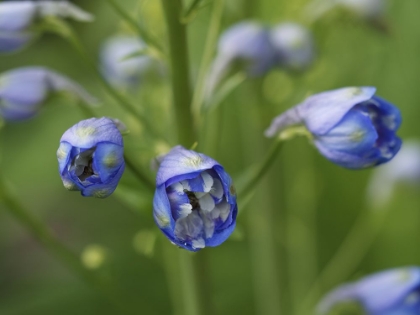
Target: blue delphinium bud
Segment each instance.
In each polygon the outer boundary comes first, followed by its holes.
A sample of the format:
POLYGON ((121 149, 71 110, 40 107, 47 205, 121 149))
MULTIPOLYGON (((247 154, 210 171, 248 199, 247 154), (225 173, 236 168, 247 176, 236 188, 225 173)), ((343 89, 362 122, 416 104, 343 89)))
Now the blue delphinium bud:
POLYGON ((420 294, 419 290, 420 284, 420 267, 403 267, 384 271, 364 278, 356 282, 342 285, 334 290, 323 298, 318 307, 319 314, 328 314, 333 308, 341 303, 355 302, 360 304, 365 311, 367 315, 418 315, 420 307, 420 294))
POLYGON ((313 62, 314 56, 314 45, 312 36, 308 29, 299 24, 287 22, 279 24, 270 31, 271 41, 276 53, 278 65, 286 69, 297 71, 303 70, 309 66, 313 62))
POLYGON ((217 55, 213 63, 207 83, 207 94, 211 94, 220 82, 236 63, 240 63, 245 69, 250 76, 257 76, 262 75, 268 71, 274 65, 276 60, 272 45, 270 41, 270 35, 268 29, 256 22, 250 21, 245 21, 234 25, 223 33, 220 38, 219 42, 217 55))
POLYGON ((408 140, 404 142, 398 155, 389 163, 376 169, 369 183, 367 193, 369 202, 375 207, 380 207, 386 204, 391 198, 396 185, 400 183, 420 187, 420 142, 417 140, 408 140))
POLYGON ((94 18, 89 13, 85 12, 76 6, 66 1, 54 1, 16 1, 0 2, 0 52, 12 52, 22 48, 30 42, 37 34, 33 27, 37 22, 48 16, 54 16, 62 18, 72 18, 79 21, 90 21, 94 18))
POLYGON ((156 182, 157 186, 153 202, 155 222, 169 240, 176 245, 191 251, 197 251, 207 246, 213 247, 219 245, 226 240, 235 228, 237 211, 235 191, 230 177, 219 163, 205 155, 177 146, 170 151, 162 160, 157 176, 156 182))
POLYGON ((401 140, 395 135, 401 123, 401 116, 398 108, 375 95, 376 89, 372 87, 349 87, 321 93, 309 97, 305 101, 275 118, 264 134, 268 137, 272 137, 291 125, 303 124, 312 135, 314 143, 322 155, 334 163, 350 169, 360 169, 382 164, 392 159, 401 147, 401 140))
POLYGON ((124 170, 125 166, 123 155, 123 141, 122 136, 114 121, 108 118, 93 118, 81 121, 66 131, 61 138, 59 147, 57 151, 57 156, 59 164, 59 172, 65 188, 72 191, 81 191, 82 196, 91 197, 104 198, 108 196, 115 190, 124 170))
POLYGON ((62 75, 43 67, 25 67, 8 71, 0 74, 0 115, 7 121, 16 121, 28 119, 36 115, 40 108, 44 104, 48 97, 57 92, 68 92, 77 97, 81 100, 89 104, 93 104, 97 101, 85 91, 81 86, 62 75))
POLYGON ((125 58, 146 48, 145 44, 137 37, 119 35, 108 39, 104 44, 101 51, 101 61, 104 74, 110 83, 117 85, 115 86, 124 87, 136 85, 140 82, 139 81, 144 73, 148 71, 153 62, 151 57, 147 55, 137 56, 126 59, 125 58))

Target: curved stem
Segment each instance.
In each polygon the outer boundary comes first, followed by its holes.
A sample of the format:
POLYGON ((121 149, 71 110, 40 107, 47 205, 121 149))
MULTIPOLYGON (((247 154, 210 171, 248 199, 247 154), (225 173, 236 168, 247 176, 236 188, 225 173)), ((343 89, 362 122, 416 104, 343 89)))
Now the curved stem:
POLYGON ((327 264, 310 289, 309 292, 301 305, 301 311, 297 314, 307 314, 321 296, 324 289, 331 287, 331 286, 344 280, 353 272, 355 268, 362 260, 380 232, 387 216, 387 211, 381 212, 376 212, 376 222, 371 222, 370 213, 362 210, 356 221, 336 252, 327 264))
POLYGON ((275 160, 282 147, 283 141, 277 138, 270 148, 264 159, 262 163, 258 165, 257 169, 255 170, 253 174, 242 187, 242 188, 237 191, 238 195, 243 195, 245 196, 251 192, 257 185, 266 174, 275 160))
POLYGON ((72 251, 54 237, 45 225, 40 221, 29 211, 22 206, 15 195, 10 191, 8 186, 0 173, 0 199, 13 216, 28 230, 31 232, 42 245, 62 262, 73 273, 99 291, 121 311, 125 314, 132 314, 124 302, 118 300, 117 295, 112 286, 110 286, 92 272, 86 269, 81 263, 79 256, 72 251))

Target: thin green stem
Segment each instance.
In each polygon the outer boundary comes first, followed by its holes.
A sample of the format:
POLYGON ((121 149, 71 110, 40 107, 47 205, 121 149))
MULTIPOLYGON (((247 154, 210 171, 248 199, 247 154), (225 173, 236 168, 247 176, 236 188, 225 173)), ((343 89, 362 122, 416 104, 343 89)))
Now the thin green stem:
POLYGON ((73 273, 99 291, 120 310, 127 314, 132 313, 127 308, 124 302, 118 300, 116 292, 107 283, 83 266, 78 255, 69 249, 52 235, 48 228, 29 211, 23 207, 16 196, 10 190, 8 185, 0 173, 0 200, 17 220, 29 231, 33 234, 40 243, 69 269, 73 273))
POLYGON ((203 56, 201 61, 197 79, 197 82, 194 93, 191 107, 193 111, 194 115, 195 123, 199 125, 201 117, 201 108, 203 101, 203 97, 205 88, 206 78, 207 72, 214 54, 215 49, 220 28, 221 21, 224 5, 224 0, 214 0, 209 29, 207 36, 207 40, 205 44, 203 56))
POLYGON ((124 20, 129 24, 148 45, 150 48, 154 49, 161 58, 164 56, 163 48, 155 37, 150 34, 127 12, 114 0, 107 0, 109 4, 120 16, 124 20))
POLYGON ((191 95, 190 78, 188 58, 187 39, 186 28, 184 24, 180 23, 180 18, 182 10, 182 4, 181 0, 161 0, 164 11, 167 24, 167 29, 169 40, 170 61, 172 73, 171 78, 173 101, 175 112, 178 137, 180 143, 186 147, 190 147, 196 140, 193 125, 194 122, 190 108, 191 102, 191 95))
POLYGON ((306 297, 303 301, 299 314, 309 314, 311 309, 321 296, 324 290, 329 288, 335 284, 342 282, 350 275, 365 256, 379 234, 384 224, 388 211, 380 212, 375 212, 375 222, 372 222, 371 213, 362 210, 356 221, 336 252, 327 264, 310 289, 306 297))
POLYGON ((259 164, 257 168, 249 178, 245 184, 243 184, 242 188, 238 190, 238 195, 245 196, 250 193, 254 189, 255 189, 257 185, 266 174, 275 160, 282 147, 283 142, 281 139, 277 138, 271 146, 262 163, 259 164))

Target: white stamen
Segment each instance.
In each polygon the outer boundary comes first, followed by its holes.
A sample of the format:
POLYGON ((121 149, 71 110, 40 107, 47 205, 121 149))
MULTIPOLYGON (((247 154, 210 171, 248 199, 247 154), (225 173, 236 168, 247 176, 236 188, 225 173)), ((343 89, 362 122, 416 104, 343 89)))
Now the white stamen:
POLYGON ((205 240, 202 238, 195 240, 192 241, 192 247, 195 249, 201 248, 205 248, 205 240))
POLYGON ((217 198, 219 199, 222 198, 223 194, 224 193, 222 184, 220 180, 216 178, 215 177, 212 189, 210 190, 210 194, 211 194, 217 198))
POLYGON ((211 213, 207 213, 201 210, 199 211, 204 224, 204 230, 205 236, 207 239, 212 237, 214 233, 215 228, 215 224, 214 221, 211 216, 211 213))
POLYGON ((183 189, 190 191, 191 191, 191 188, 187 180, 184 180, 179 183, 183 186, 183 189))
POLYGON ((178 182, 176 183, 175 183, 169 186, 169 188, 170 188, 177 192, 178 193, 184 193, 183 189, 184 189, 182 185, 178 182))
POLYGON ((186 217, 178 219, 175 224, 175 236, 181 240, 196 239, 202 232, 204 224, 197 211, 193 211, 186 217))
POLYGON ((219 217, 221 213, 221 212, 216 206, 211 212, 212 219, 216 219, 219 218, 219 217))
POLYGON ((205 171, 201 173, 201 176, 203 180, 203 186, 204 192, 209 192, 211 189, 213 185, 213 177, 205 171))
POLYGON ((204 192, 196 192, 194 193, 197 198, 199 199, 206 195, 208 193, 204 192))
POLYGON ((182 204, 180 205, 180 209, 179 214, 180 218, 183 218, 189 215, 192 211, 192 205, 189 203, 185 203, 187 204, 182 204))
POLYGON ((209 212, 213 210, 215 206, 215 203, 213 199, 210 195, 211 194, 206 194, 199 199, 200 207, 202 209, 209 212))
POLYGON ((217 208, 220 212, 220 216, 223 222, 225 222, 229 215, 230 211, 230 204, 229 204, 225 201, 223 201, 216 206, 217 208))

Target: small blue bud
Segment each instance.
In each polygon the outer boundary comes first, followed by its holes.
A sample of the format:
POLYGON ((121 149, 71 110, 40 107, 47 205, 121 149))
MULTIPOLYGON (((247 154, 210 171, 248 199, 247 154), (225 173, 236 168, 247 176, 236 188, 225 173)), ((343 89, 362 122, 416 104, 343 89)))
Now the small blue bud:
POLYGON ((420 284, 420 267, 403 267, 384 271, 364 278, 356 282, 342 285, 325 296, 318 305, 319 314, 328 314, 333 308, 341 303, 356 302, 360 304, 368 315, 418 315, 420 307, 420 294, 419 290, 420 284))
POLYGON ((300 71, 305 69, 313 62, 314 56, 314 45, 312 35, 306 28, 301 25, 294 23, 281 23, 273 28, 270 33, 271 41, 277 56, 277 61, 280 67, 294 71, 300 71))
POLYGON ((102 47, 100 58, 104 74, 109 82, 120 87, 125 87, 136 86, 147 71, 151 68, 153 61, 151 57, 147 55, 137 56, 124 59, 137 52, 144 50, 146 46, 138 37, 130 36, 114 36, 107 40, 102 47))
POLYGON ((213 63, 208 79, 207 86, 208 94, 212 93, 220 82, 237 62, 242 65, 250 76, 259 76, 265 74, 275 63, 276 59, 272 44, 271 45, 269 31, 262 25, 256 22, 250 21, 246 21, 234 25, 223 33, 220 38, 219 42, 217 55, 213 63))
POLYGON ((43 67, 25 67, 8 71, 0 74, 0 114, 6 121, 18 121, 31 118, 36 115, 39 110, 46 101, 48 97, 55 93, 62 92, 69 92, 85 102, 92 105, 97 101, 85 91, 81 86, 62 75, 43 67))
POLYGON ((355 169, 360 169, 382 164, 392 159, 400 149, 401 139, 395 135, 401 123, 401 116, 398 108, 375 95, 376 88, 370 87, 349 87, 321 93, 309 97, 302 103, 287 111, 274 119, 271 125, 265 132, 266 137, 272 137, 291 125, 303 124, 312 135, 314 143, 322 155, 334 163, 346 168, 355 169))
POLYGON ((235 190, 230 177, 219 163, 203 154, 177 146, 172 149, 162 160, 157 175, 156 183, 157 187, 155 193, 153 204, 155 222, 169 240, 175 245, 191 251, 197 251, 207 246, 214 247, 224 242, 234 230, 236 224, 237 208, 235 190))
POLYGON ((72 191, 81 191, 82 196, 89 197, 105 198, 110 195, 116 188, 125 168, 125 164, 123 156, 123 141, 122 136, 114 121, 108 118, 93 118, 81 121, 66 131, 61 138, 59 147, 57 151, 57 156, 59 164, 59 172, 65 188, 72 191))
POLYGON ((16 1, 0 2, 0 52, 12 52, 22 48, 31 42, 35 38, 37 34, 34 30, 33 26, 47 16, 53 16, 61 18, 71 18, 80 21, 93 21, 93 16, 74 5, 66 1, 16 1))
POLYGON ((377 168, 372 176, 369 184, 367 193, 369 202, 375 207, 380 207, 385 205, 391 198, 396 185, 402 183, 400 184, 410 185, 419 188, 420 184, 420 141, 416 140, 406 140, 403 144, 399 152, 394 159, 385 165, 377 168))

